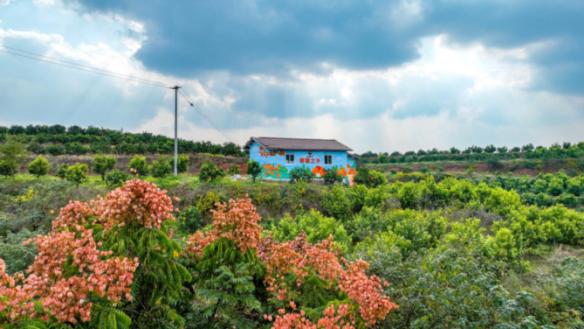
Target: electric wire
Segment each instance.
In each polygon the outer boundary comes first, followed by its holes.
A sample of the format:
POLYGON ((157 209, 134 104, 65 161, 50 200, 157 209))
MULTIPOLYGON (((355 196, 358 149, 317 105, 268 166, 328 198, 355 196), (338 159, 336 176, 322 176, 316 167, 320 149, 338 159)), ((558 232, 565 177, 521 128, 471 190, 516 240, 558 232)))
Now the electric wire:
MULTIPOLYGON (((174 87, 169 87, 169 85, 163 82, 131 75, 127 75, 97 67, 55 58, 0 44, 0 52, 37 61, 61 66, 72 69, 88 72, 105 76, 139 83, 156 87, 168 89, 174 87)), ((232 143, 236 144, 231 138, 215 125, 211 119, 192 101, 179 89, 179 94, 207 123, 227 140, 232 143)))
POLYGON ((180 90, 179 89, 179 93, 182 98, 207 122, 210 126, 218 132, 226 139, 230 142, 236 144, 233 140, 220 129, 215 125, 209 117, 205 115, 203 111, 180 90))
POLYGON ((140 77, 133 75, 128 75, 93 66, 60 59, 15 48, 4 45, 0 45, 0 52, 37 61, 61 66, 82 71, 98 74, 110 77, 139 83, 161 88, 168 88, 168 84, 160 81, 140 77))

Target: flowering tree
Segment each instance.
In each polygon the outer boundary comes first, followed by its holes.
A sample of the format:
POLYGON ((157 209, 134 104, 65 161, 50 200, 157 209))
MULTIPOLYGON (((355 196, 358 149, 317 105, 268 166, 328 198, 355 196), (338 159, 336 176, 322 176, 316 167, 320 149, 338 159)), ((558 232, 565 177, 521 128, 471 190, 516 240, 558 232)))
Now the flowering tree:
POLYGON ((224 257, 216 257, 217 246, 221 245, 222 254, 234 252, 228 249, 231 245, 239 256, 228 259, 251 263, 259 262, 263 270, 254 272, 255 277, 261 274, 261 281, 265 287, 256 287, 258 291, 264 288, 268 292, 267 305, 263 308, 266 312, 262 318, 266 321, 273 321, 273 328, 353 328, 363 326, 371 327, 384 318, 393 309, 397 307, 383 292, 383 282, 375 276, 369 276, 365 273, 369 265, 363 261, 349 262, 341 258, 334 249, 332 237, 316 244, 309 244, 304 233, 291 241, 279 243, 268 237, 261 238, 260 218, 249 198, 230 200, 228 204, 218 204, 213 213, 212 227, 206 231, 199 231, 188 238, 187 251, 201 265, 212 259, 207 265, 216 267, 229 261, 224 257))
POLYGON ((212 225, 188 237, 184 249, 174 235, 173 205, 166 192, 147 182, 133 179, 103 197, 87 202, 73 201, 61 209, 49 233, 25 242, 36 246, 37 254, 33 262, 24 273, 7 274, 4 262, 0 259, 0 328, 85 327, 105 329, 137 327, 142 328, 184 328, 187 319, 198 326, 217 327, 257 327, 258 323, 275 328, 334 328, 345 329, 374 326, 397 306, 383 293, 384 282, 374 276, 367 276, 368 264, 363 261, 350 262, 339 256, 331 237, 313 245, 303 233, 291 241, 277 242, 264 232, 259 223, 261 219, 250 199, 244 198, 218 204, 212 212, 212 225))
MULTIPOLYGON (((58 226, 45 236, 39 236, 27 242, 36 244, 38 253, 34 261, 24 274, 20 272, 11 277, 5 273, 4 262, 0 260, 0 322, 11 323, 17 327, 33 319, 73 324, 91 321, 94 306, 103 311, 110 310, 110 306, 120 303, 123 299, 132 300, 131 287, 138 263, 137 259, 112 256, 112 251, 100 250, 101 243, 95 241, 92 230, 86 229, 79 225, 72 227, 58 226)), ((112 312, 113 323, 129 323, 129 318, 121 312, 112 312)))
MULTIPOLYGON (((153 184, 133 179, 104 197, 86 203, 77 201, 70 202, 53 222, 52 229, 47 235, 37 237, 27 242, 35 244, 38 250, 35 260, 25 273, 17 273, 12 276, 5 273, 4 262, 0 260, 0 324, 6 323, 19 328, 31 321, 58 322, 71 325, 92 321, 98 328, 128 328, 131 321, 141 327, 158 327, 158 323, 144 315, 154 316, 160 321, 168 310, 169 299, 178 298, 183 282, 190 279, 188 271, 174 260, 180 250, 179 245, 170 239, 166 225, 174 220, 172 215, 173 207, 170 198, 153 184)), ((180 322, 180 316, 173 321, 180 322)))

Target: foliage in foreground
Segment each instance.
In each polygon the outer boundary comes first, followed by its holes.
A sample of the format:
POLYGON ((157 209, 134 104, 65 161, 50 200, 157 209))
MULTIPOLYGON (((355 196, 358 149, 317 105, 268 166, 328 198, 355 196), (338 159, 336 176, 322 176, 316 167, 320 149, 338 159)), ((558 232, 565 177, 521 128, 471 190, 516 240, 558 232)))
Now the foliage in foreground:
POLYGON ((369 264, 361 260, 351 261, 341 259, 330 238, 312 245, 303 234, 288 242, 277 242, 268 236, 263 237, 259 216, 250 199, 244 198, 216 205, 211 226, 190 236, 185 249, 173 236, 173 206, 170 198, 153 184, 138 180, 131 180, 103 197, 86 202, 74 201, 63 207, 47 235, 39 235, 26 243, 36 245, 36 256, 26 271, 8 274, 4 261, 0 261, 0 324, 6 328, 61 326, 65 328, 89 327, 106 328, 159 328, 210 327, 221 328, 226 326, 290 328, 301 324, 329 328, 343 320, 344 328, 374 326, 397 306, 383 293, 384 280, 365 274, 369 264))

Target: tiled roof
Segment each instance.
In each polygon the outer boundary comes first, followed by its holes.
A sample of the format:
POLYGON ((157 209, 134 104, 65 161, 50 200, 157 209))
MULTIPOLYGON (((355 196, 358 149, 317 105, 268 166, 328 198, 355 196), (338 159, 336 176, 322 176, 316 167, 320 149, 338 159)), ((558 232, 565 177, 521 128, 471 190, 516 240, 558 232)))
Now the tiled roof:
POLYGON ((255 141, 264 146, 270 149, 295 150, 306 150, 315 151, 319 150, 332 151, 351 151, 350 148, 334 139, 317 139, 295 138, 264 137, 263 137, 252 137, 246 145, 247 149, 252 142, 255 141))

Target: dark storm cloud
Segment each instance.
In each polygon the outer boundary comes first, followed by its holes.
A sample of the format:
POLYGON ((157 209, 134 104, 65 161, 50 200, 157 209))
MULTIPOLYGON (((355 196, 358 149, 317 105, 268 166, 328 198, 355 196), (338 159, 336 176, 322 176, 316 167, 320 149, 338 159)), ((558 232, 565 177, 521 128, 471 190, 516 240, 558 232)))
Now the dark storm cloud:
POLYGON ((305 1, 284 2, 272 1, 234 1, 184 1, 180 2, 152 1, 147 3, 134 1, 81 1, 86 8, 99 11, 120 13, 145 23, 148 39, 138 56, 146 65, 163 72, 183 76, 210 70, 224 70, 238 74, 255 73, 259 72, 276 74, 292 68, 316 70, 321 62, 330 62, 343 67, 359 69, 385 67, 399 64, 416 56, 414 42, 407 30, 393 31, 388 23, 386 14, 391 8, 376 2, 350 1, 337 2, 305 1))
MULTIPOLYGON (((418 57, 415 46, 420 37, 442 33, 448 34, 450 40, 461 43, 480 42, 488 46, 504 48, 518 47, 541 41, 556 41, 556 48, 542 52, 533 63, 542 67, 535 87, 570 93, 584 93, 584 49, 581 34, 584 30, 584 1, 578 0, 484 0, 429 0, 420 2, 420 18, 404 25, 399 22, 403 17, 411 14, 406 11, 400 12, 400 4, 415 4, 415 1, 262 1, 188 1, 76 0, 86 10, 121 14, 145 23, 148 39, 136 56, 147 66, 164 73, 186 77, 209 71, 225 71, 235 74, 259 73, 277 75, 296 69, 317 72, 322 69, 320 63, 327 62, 349 69, 371 69, 395 66, 418 57)), ((290 97, 271 90, 273 99, 290 97)))

